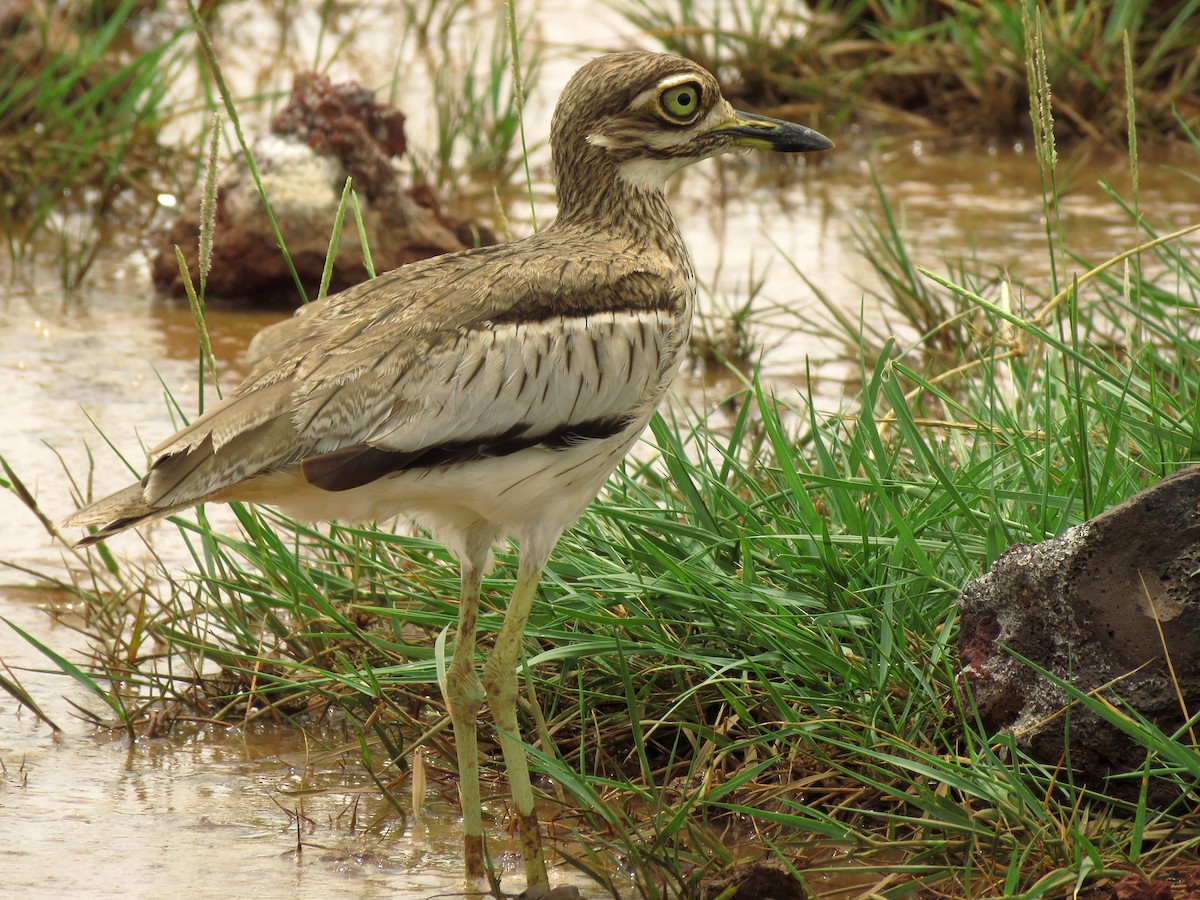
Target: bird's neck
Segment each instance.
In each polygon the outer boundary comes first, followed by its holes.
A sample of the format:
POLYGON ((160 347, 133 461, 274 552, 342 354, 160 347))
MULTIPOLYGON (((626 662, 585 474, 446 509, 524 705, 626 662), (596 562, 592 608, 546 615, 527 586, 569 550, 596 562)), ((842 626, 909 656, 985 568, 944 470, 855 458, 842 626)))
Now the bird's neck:
POLYGON ((643 183, 623 177, 613 166, 600 169, 559 171, 557 184, 559 205, 556 227, 574 228, 628 237, 635 246, 660 249, 674 259, 687 260, 688 256, 682 237, 661 185, 652 181, 643 183))

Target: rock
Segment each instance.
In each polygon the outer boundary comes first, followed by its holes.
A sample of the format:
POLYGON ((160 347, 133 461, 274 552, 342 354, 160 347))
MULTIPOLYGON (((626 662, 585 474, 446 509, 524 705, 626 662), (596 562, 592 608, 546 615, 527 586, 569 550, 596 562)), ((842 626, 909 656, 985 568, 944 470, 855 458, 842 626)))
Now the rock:
MULTIPOLYGON (((310 298, 314 297, 322 275, 333 224, 347 174, 358 193, 370 250, 377 273, 435 255, 496 242, 489 230, 448 218, 430 186, 401 187, 392 159, 406 149, 402 112, 375 103, 372 92, 354 83, 334 85, 313 72, 297 76, 288 105, 274 119, 271 133, 253 142, 252 150, 266 193, 292 259, 310 298)), ((207 281, 207 295, 263 303, 300 301, 246 161, 240 154, 218 179, 212 264, 207 281)), ((153 263, 152 275, 157 288, 182 297, 184 290, 173 247, 181 247, 194 278, 198 280, 198 245, 201 185, 185 205, 185 212, 173 225, 153 263)), ((352 212, 347 210, 329 290, 335 293, 367 278, 364 257, 352 212)))
POLYGON ((1111 892, 1112 900, 1175 900, 1175 892, 1171 884, 1162 880, 1149 880, 1138 874, 1130 874, 1113 885, 1111 892))
POLYGON ((730 897, 734 900, 805 900, 809 895, 803 884, 795 877, 784 863, 778 860, 767 859, 742 862, 733 865, 714 878, 704 880, 700 886, 699 897, 703 900, 713 900, 718 897, 730 897), (733 893, 728 893, 732 887, 733 893))
POLYGON ((395 189, 396 181, 390 159, 404 155, 407 145, 404 130, 405 117, 400 110, 375 103, 373 92, 354 82, 335 85, 314 72, 297 74, 289 103, 272 120, 272 133, 279 135, 293 135, 319 154, 339 158, 351 176, 357 189, 373 199, 395 189))
POLYGON ((536 886, 524 890, 517 896, 516 900, 580 900, 581 894, 578 888, 574 886, 560 886, 552 888, 548 888, 541 886, 536 886))
MULTIPOLYGON (((1119 708, 1123 701, 1168 734, 1186 722, 1182 708, 1200 709, 1200 478, 1200 466, 1178 472, 1114 508, 1041 544, 1014 546, 999 557, 988 574, 968 584, 962 593, 959 647, 963 677, 972 690, 984 726, 991 730, 1011 729, 1022 748, 1047 765, 1058 765, 1069 748, 1071 766, 1085 783, 1129 799, 1138 796, 1139 779, 1104 780, 1110 776, 1140 770, 1146 759, 1142 745, 1079 704, 1072 705, 1069 722, 1062 713, 1067 696, 1012 654, 1023 657, 1086 693, 1097 688, 1119 708)), ((1150 790, 1153 803, 1168 802, 1178 794, 1165 781, 1154 781, 1150 790)))

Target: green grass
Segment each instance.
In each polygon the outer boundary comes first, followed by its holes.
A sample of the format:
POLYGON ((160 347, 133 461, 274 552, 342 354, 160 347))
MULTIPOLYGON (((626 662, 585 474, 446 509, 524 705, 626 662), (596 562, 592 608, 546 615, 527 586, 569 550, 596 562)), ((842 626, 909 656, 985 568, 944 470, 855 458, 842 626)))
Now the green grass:
MULTIPOLYGON (((1193 242, 1162 238, 1135 198, 1113 201, 1146 238, 1138 252, 1093 268, 1047 231, 1056 279, 1036 302, 1011 300, 1002 282, 957 263, 935 274, 909 254, 880 184, 881 224, 861 237, 886 297, 920 336, 903 347, 845 317, 832 321, 861 362, 860 389, 832 411, 802 391, 772 394, 756 379, 733 400, 733 424, 688 409, 653 420, 651 458, 625 464, 551 558, 526 638, 524 730, 536 768, 548 776, 562 852, 616 895, 631 874, 637 896, 695 895, 699 880, 750 854, 781 858, 814 887, 851 882, 880 896, 1061 896, 1135 872, 1165 875, 1199 863, 1200 824, 1188 802, 1161 810, 1109 796, 1027 757, 1008 735, 984 732, 958 679, 956 599, 1009 545, 1052 537, 1200 456, 1200 260, 1193 242)), ((457 569, 436 543, 372 528, 300 526, 266 509, 234 506, 239 528, 214 532, 203 514, 174 520, 193 557, 189 572, 132 570, 101 546, 68 571, 45 574, 75 597, 96 655, 82 665, 46 649, 50 660, 104 700, 95 720, 133 731, 155 712, 164 727, 191 714, 235 723, 267 718, 305 729, 319 747, 329 718, 360 734, 360 764, 386 795, 420 742, 451 766, 436 684, 456 615, 457 569)), ((1147 750, 1147 769, 1189 795, 1199 774, 1192 744, 1122 715, 1119 720, 1147 750)), ((486 585, 481 630, 495 631, 515 575, 515 554, 504 551, 486 585)), ((1048 212, 1057 204, 1053 148, 1044 134, 1040 153, 1048 212)), ((5 484, 36 509, 16 474, 6 467, 5 484)), ((0 683, 37 713, 17 683, 0 683)))
MULTIPOLYGON (((558 828, 579 834, 567 852, 615 891, 620 867, 629 867, 642 897, 694 891, 696 881, 754 845, 790 861, 803 877, 893 877, 880 893, 900 896, 920 882, 936 893, 955 896, 1054 895, 1128 871, 1160 872, 1195 862, 1196 826, 1189 806, 1155 811, 1090 792, 1023 756, 1008 736, 982 734, 956 681, 955 602, 959 591, 1009 545, 1053 536, 1200 455, 1200 336, 1193 321, 1200 298, 1200 263, 1192 246, 1176 240, 1145 251, 1141 267, 1164 266, 1171 276, 1148 281, 1110 270, 1091 277, 1041 325, 964 289, 919 275, 949 313, 974 316, 978 338, 961 346, 961 375, 940 381, 924 370, 920 344, 903 354, 886 342, 862 371, 862 391, 840 411, 821 411, 810 396, 769 396, 758 382, 739 399, 741 413, 722 430, 694 412, 653 422, 654 459, 625 465, 552 558, 526 641, 529 691, 525 728, 538 766, 566 793, 558 828)), ((360 730, 379 784, 402 769, 418 733, 411 704, 441 705, 436 687, 441 641, 455 620, 456 570, 436 544, 373 529, 301 527, 265 510, 236 507, 241 528, 228 535, 182 518, 178 524, 193 554, 192 577, 146 580, 97 555, 72 589, 96 618, 93 684, 106 685, 124 726, 163 706, 222 719, 285 718, 307 729, 331 707, 360 730)), ((1196 778, 1189 745, 1144 726, 1137 731, 1153 767, 1188 791, 1196 778)), ((498 604, 512 588, 514 557, 503 552, 486 597, 498 604)), ((499 626, 500 611, 491 607, 480 620, 485 632, 499 626)), ((439 732, 430 737, 435 754, 453 759, 439 732)))
POLYGON ((1065 135, 1119 146, 1127 134, 1123 35, 1128 34, 1135 66, 1129 79, 1143 137, 1155 141, 1173 134, 1176 106, 1195 117, 1193 97, 1200 72, 1200 2, 1170 4, 1131 0, 1103 4, 992 0, 934 3, 911 0, 821 0, 806 7, 758 0, 715 4, 686 0, 614 0, 631 23, 659 39, 665 48, 700 61, 721 74, 729 95, 762 105, 793 105, 810 110, 822 123, 848 119, 903 128, 1003 137, 1029 134, 1024 15, 1035 8, 1040 12, 1056 120, 1065 135))
MULTIPOLYGON (((121 233, 139 234, 156 215, 160 194, 184 198, 202 174, 205 129, 200 126, 174 145, 158 140, 164 125, 181 116, 194 116, 197 105, 224 110, 238 129, 237 113, 274 98, 275 94, 233 100, 216 65, 206 22, 199 14, 184 7, 146 11, 137 0, 123 0, 108 15, 68 19, 51 4, 36 2, 0 46, 0 227, 14 265, 29 260, 50 234, 63 285, 76 288, 85 280, 99 252, 121 233), (169 98, 173 85, 197 82, 198 98, 169 98), (154 40, 140 18, 154 15, 154 40)), ((524 161, 519 110, 508 33, 502 13, 491 28, 475 25, 466 37, 462 34, 462 4, 411 3, 406 6, 401 44, 412 42, 424 47, 435 82, 436 141, 432 147, 411 149, 408 161, 416 182, 428 182, 451 196, 481 198, 490 210, 493 187, 504 192, 524 161), (472 43, 481 31, 492 34, 490 42, 472 43)), ((324 68, 348 50, 345 41, 325 40, 325 9, 313 67, 324 68)), ((405 73, 397 69, 394 79, 379 92, 404 101, 405 73)), ((522 78, 527 88, 535 82, 539 66, 536 52, 525 59, 522 78)), ((210 17, 225 14, 218 3, 205 14, 210 17)))
MULTIPOLYGON (((466 53, 454 46, 454 35, 447 19, 428 50, 439 60, 433 71, 435 142, 432 147, 410 154, 414 181, 431 183, 450 196, 468 196, 482 192, 489 198, 493 189, 505 189, 525 164, 526 155, 522 153, 521 121, 517 81, 512 74, 513 59, 510 35, 502 9, 488 44, 477 43, 466 53)), ((523 55, 521 83, 526 92, 535 84, 541 61, 538 52, 523 55)), ((398 78, 393 87, 404 87, 398 78)))
POLYGON ((97 223, 124 214, 134 220, 152 215, 159 192, 181 189, 172 178, 179 156, 159 144, 156 135, 168 114, 165 98, 169 82, 188 61, 180 46, 181 30, 164 30, 164 36, 146 47, 128 50, 123 46, 139 5, 135 0, 125 0, 96 22, 69 23, 51 4, 35 3, 0 48, 0 157, 3 161, 4 186, 0 193, 0 230, 6 235, 9 254, 15 260, 27 255, 40 233, 48 229, 57 237, 62 282, 69 287, 79 285, 106 240, 97 223), (136 197, 136 203, 118 204, 121 197, 136 197))

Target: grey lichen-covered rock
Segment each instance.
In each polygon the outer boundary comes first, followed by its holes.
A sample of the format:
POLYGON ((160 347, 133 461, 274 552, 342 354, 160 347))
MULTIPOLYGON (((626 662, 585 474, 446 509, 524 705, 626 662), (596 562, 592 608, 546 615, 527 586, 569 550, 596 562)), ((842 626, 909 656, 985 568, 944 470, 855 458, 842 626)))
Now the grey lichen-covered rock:
MULTIPOLYGON (((1049 766, 1067 760, 1080 778, 1099 787, 1109 776, 1138 771, 1145 763, 1144 745, 1076 703, 1066 715, 1067 695, 1038 674, 1020 656, 1085 692, 1100 689, 1110 700, 1124 702, 1169 734, 1186 722, 1185 710, 1200 711, 1200 466, 1180 471, 1116 507, 1042 544, 1014 546, 997 559, 990 573, 966 585, 961 598, 960 652, 963 678, 969 684, 984 726, 994 731, 1010 729, 1022 747, 1049 766)), ((1140 788, 1137 778, 1108 781, 1108 791, 1134 797, 1140 788)), ((1150 794, 1165 801, 1173 792, 1158 783, 1150 794)))
MULTIPOLYGON (((392 159, 405 151, 402 113, 376 103, 371 92, 355 84, 333 85, 317 74, 298 75, 289 104, 275 117, 271 133, 259 137, 251 146, 264 190, 298 274, 311 299, 320 283, 335 216, 348 174, 359 197, 368 243, 377 272, 422 259, 496 241, 489 230, 450 219, 429 186, 402 187, 392 159)), ((299 302, 298 293, 248 165, 240 154, 218 179, 212 264, 207 281, 207 295, 251 302, 299 302)), ((159 289, 181 296, 183 287, 174 248, 180 246, 195 280, 198 276, 199 195, 190 199, 163 242, 151 271, 159 289)), ((364 254, 352 214, 347 214, 333 267, 330 292, 340 291, 367 278, 364 254)))

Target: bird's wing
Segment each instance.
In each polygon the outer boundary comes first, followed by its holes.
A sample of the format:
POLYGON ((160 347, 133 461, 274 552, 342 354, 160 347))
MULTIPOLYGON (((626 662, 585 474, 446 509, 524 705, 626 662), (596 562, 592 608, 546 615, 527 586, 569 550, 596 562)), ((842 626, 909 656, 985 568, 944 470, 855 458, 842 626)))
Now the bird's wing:
POLYGON ((144 482, 146 500, 155 507, 194 503, 229 492, 247 478, 298 465, 313 484, 331 491, 354 487, 399 469, 509 452, 538 443, 570 442, 610 434, 643 412, 664 378, 664 362, 685 338, 672 324, 685 295, 669 277, 646 271, 632 254, 589 259, 565 254, 552 271, 523 264, 523 254, 487 248, 453 256, 453 264, 410 266, 313 305, 281 329, 250 376, 235 393, 153 451, 151 470, 144 482))

